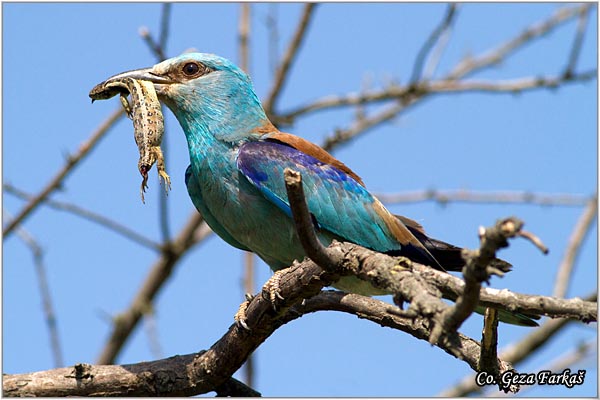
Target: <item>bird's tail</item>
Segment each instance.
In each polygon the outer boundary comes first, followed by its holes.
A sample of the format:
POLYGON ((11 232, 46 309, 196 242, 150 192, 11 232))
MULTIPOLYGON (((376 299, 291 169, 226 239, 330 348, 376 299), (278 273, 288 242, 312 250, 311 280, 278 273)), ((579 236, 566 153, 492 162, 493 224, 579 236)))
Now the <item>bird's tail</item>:
MULTIPOLYGON (((431 238, 426 235, 422 226, 415 221, 401 216, 396 216, 411 232, 435 259, 442 268, 447 271, 461 271, 466 262, 461 255, 462 248, 453 245, 436 239, 431 238)), ((539 326, 535 320, 541 318, 536 315, 530 315, 502 310, 498 310, 498 316, 500 321, 514 325, 525 326, 539 326)), ((512 268, 511 264, 501 259, 495 258, 491 263, 492 266, 504 272, 509 272, 512 268)), ((421 260, 421 254, 418 252, 413 252, 410 248, 405 250, 412 254, 400 254, 434 267, 438 267, 434 264, 430 263, 425 259, 421 260)), ((478 306, 475 311, 480 314, 484 313, 486 307, 478 306)))
MULTIPOLYGON (((396 216, 418 240, 436 260, 441 267, 447 271, 461 271, 466 261, 463 259, 461 254, 462 248, 427 236, 423 228, 418 222, 402 216, 396 215, 396 216)), ((509 272, 512 268, 511 264, 501 259, 495 258, 492 262, 492 266, 504 272, 509 272)), ((425 260, 422 260, 423 264, 432 265, 425 260)), ((411 253, 408 258, 413 258, 411 253)), ((417 257, 416 261, 422 261, 417 257)), ((436 265, 431 266, 436 267, 436 265)))

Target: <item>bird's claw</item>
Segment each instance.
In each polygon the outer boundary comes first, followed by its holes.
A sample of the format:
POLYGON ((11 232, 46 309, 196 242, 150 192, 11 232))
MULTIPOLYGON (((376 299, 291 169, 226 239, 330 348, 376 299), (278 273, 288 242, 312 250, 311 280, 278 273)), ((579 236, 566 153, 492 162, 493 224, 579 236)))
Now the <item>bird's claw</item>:
POLYGON ((234 320, 237 326, 247 331, 252 331, 247 324, 247 320, 246 311, 250 303, 255 296, 249 293, 245 293, 245 302, 241 303, 238 310, 234 316, 234 320))
POLYGON ((284 273, 284 270, 277 270, 267 281, 264 285, 262 291, 263 297, 268 300, 269 300, 274 310, 276 310, 277 306, 277 300, 283 301, 284 299, 279 292, 280 288, 280 284, 281 278, 284 273))

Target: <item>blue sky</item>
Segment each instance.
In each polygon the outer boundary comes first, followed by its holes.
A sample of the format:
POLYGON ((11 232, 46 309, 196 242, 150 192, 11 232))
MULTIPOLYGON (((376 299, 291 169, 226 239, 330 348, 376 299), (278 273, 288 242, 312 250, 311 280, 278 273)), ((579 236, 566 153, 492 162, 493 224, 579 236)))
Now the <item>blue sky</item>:
MULTIPOLYGON (((597 84, 595 80, 550 91, 542 90, 519 95, 485 94, 442 95, 430 98, 392 122, 336 150, 335 155, 357 172, 375 193, 394 193, 430 188, 487 191, 522 191, 592 195, 597 189, 597 84)), ((94 85, 117 72, 153 65, 157 61, 137 33, 142 25, 158 33, 162 5, 134 3, 3 3, 3 182, 31 193, 39 192, 98 125, 119 105, 118 99, 91 104, 87 94, 94 85)), ((307 316, 280 329, 257 350, 257 389, 267 396, 433 396, 471 372, 467 366, 426 343, 346 314, 324 312, 307 316)), ((66 365, 95 361, 110 331, 109 316, 125 310, 156 257, 155 253, 92 223, 63 212, 41 207, 23 224, 43 248, 66 365)), ((325 95, 359 91, 367 80, 376 88, 391 80, 407 82, 420 46, 444 14, 445 4, 326 4, 320 5, 279 102, 279 110, 289 110, 325 95)), ((186 256, 157 298, 155 321, 163 357, 206 349, 226 331, 243 297, 241 287, 243 254, 213 236, 186 256)), ((432 236, 463 246, 477 247, 477 226, 492 224, 498 218, 515 214, 526 221, 526 228, 538 234, 552 251, 545 257, 525 241, 515 242, 500 255, 515 265, 515 270, 491 285, 524 293, 551 295, 557 266, 582 208, 505 204, 418 204, 389 205, 391 210, 420 221, 432 236)), ((138 155, 130 121, 121 120, 51 198, 77 204, 127 225, 153 239, 159 241, 158 204, 162 191, 152 170, 145 205, 139 199, 138 155)), ((18 236, 12 235, 3 242, 3 373, 19 373, 54 367, 31 254, 18 236)), ((554 4, 464 4, 459 11, 457 23, 437 72, 444 74, 468 54, 475 55, 498 45, 564 5, 554 4)), ((192 47, 237 61, 238 3, 173 4, 167 54, 172 57, 192 47)), ((473 78, 502 79, 561 74, 566 63, 577 24, 573 21, 520 50, 506 62, 473 78)), ((253 5, 250 72, 259 97, 266 98, 272 77, 266 18, 275 9, 279 33, 278 54, 282 54, 300 15, 301 4, 262 4, 253 5)), ((173 186, 168 198, 171 231, 177 233, 193 209, 182 178, 189 161, 184 135, 172 114, 166 111, 167 163, 173 186)), ((596 325, 572 325, 518 369, 523 372, 536 372, 576 344, 597 337, 596 325)), ((335 129, 350 125, 355 111, 345 109, 315 113, 285 130, 319 143, 335 129)), ((568 296, 584 296, 597 289, 597 229, 595 225, 584 243, 568 296)), ((589 370, 584 385, 575 388, 535 387, 522 394, 528 396, 597 396, 597 359, 572 367, 589 370)), ((130 363, 153 359, 145 326, 140 326, 127 343, 117 362, 130 363)), ((577 71, 597 68, 596 10, 589 19, 577 71)), ((501 348, 529 333, 526 328, 500 327, 501 348)), ((3 209, 15 215, 24 203, 4 192, 3 209)), ((475 317, 462 330, 471 337, 479 338, 480 320, 475 317)), ((271 275, 267 266, 259 263, 257 281, 262 284, 271 275)))

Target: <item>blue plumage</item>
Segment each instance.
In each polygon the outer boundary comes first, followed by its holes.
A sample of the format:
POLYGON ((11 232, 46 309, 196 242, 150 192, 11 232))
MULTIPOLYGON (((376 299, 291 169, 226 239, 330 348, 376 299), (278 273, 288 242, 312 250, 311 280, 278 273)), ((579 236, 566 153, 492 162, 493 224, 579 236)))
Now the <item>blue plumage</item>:
MULTIPOLYGON (((231 246, 257 253, 274 271, 289 266, 294 260, 304 258, 304 252, 296 234, 285 189, 283 171, 287 166, 302 173, 308 206, 316 224, 318 237, 326 246, 334 239, 352 242, 377 251, 403 255, 434 267, 458 271, 464 263, 460 255, 460 248, 427 237, 419 224, 407 218, 393 215, 367 190, 359 176, 321 148, 297 136, 281 132, 269 121, 247 75, 228 60, 211 54, 189 53, 165 61, 150 68, 122 73, 112 78, 129 77, 153 82, 159 98, 171 109, 182 127, 187 140, 191 164, 186 171, 186 184, 193 203, 214 231, 231 246)), ((344 277, 334 285, 343 290, 365 294, 382 293, 356 277, 344 277)))
POLYGON ((269 200, 291 217, 291 211, 287 198, 283 175, 284 169, 289 167, 302 174, 309 209, 319 227, 346 241, 352 241, 363 246, 379 251, 401 250, 401 246, 388 230, 383 220, 377 215, 372 206, 374 198, 362 185, 342 171, 332 165, 326 164, 309 155, 287 145, 268 141, 253 141, 241 145, 238 154, 237 165, 240 170, 265 196, 269 200))

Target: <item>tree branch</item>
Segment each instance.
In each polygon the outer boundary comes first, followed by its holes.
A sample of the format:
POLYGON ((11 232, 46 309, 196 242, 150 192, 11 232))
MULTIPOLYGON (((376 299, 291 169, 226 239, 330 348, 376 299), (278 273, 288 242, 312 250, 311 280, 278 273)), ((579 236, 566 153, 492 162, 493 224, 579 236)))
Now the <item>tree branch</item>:
POLYGON ((449 203, 455 202, 501 204, 505 203, 516 204, 532 204, 544 206, 585 206, 590 200, 590 196, 586 195, 539 193, 526 191, 522 192, 503 191, 501 192, 486 192, 461 189, 453 190, 446 190, 429 189, 412 192, 394 193, 377 193, 376 196, 385 204, 393 204, 414 203, 428 201, 433 201, 443 206, 449 203))
POLYGON ((553 295, 555 297, 561 298, 566 296, 568 287, 571 280, 572 273, 583 242, 589 232, 592 225, 596 219, 598 203, 596 197, 588 201, 588 204, 577 222, 575 227, 569 238, 565 253, 561 262, 558 268, 553 295))
POLYGON ((523 235, 522 227, 524 222, 516 218, 512 217, 497 221, 494 227, 488 229, 481 227, 479 234, 481 243, 479 251, 472 251, 464 249, 462 255, 466 262, 463 268, 464 283, 461 295, 458 296, 453 307, 446 309, 440 317, 440 323, 436 325, 432 331, 430 342, 435 344, 444 333, 457 331, 462 324, 473 312, 479 303, 482 282, 488 282, 492 274, 502 276, 504 272, 491 266, 496 254, 497 250, 508 246, 508 239, 523 235))
MULTIPOLYGON (((43 307, 43 311, 50 341, 50 348, 51 348, 55 366, 58 367, 64 365, 62 348, 58 332, 56 315, 53 304, 51 293, 49 288, 44 260, 44 253, 42 248, 32 235, 19 225, 16 229, 17 234, 30 250, 34 261, 36 276, 38 280, 38 286, 43 307)), ((3 210, 3 214, 8 214, 6 210, 3 210)))
POLYGON ((290 123, 300 116, 327 109, 375 103, 391 100, 400 100, 409 103, 415 102, 428 95, 451 93, 464 93, 473 92, 519 94, 523 92, 542 89, 555 89, 565 84, 588 81, 596 78, 598 70, 591 70, 577 74, 539 77, 525 77, 506 80, 465 80, 459 81, 446 78, 424 82, 419 82, 412 85, 391 85, 380 90, 357 93, 351 93, 341 96, 327 96, 291 110, 274 118, 281 123, 290 123))
MULTIPOLYGON (((511 363, 516 366, 545 345, 553 337, 566 326, 575 321, 570 319, 552 319, 545 322, 539 327, 531 331, 527 336, 516 343, 508 345, 500 353, 499 358, 511 363)), ((475 377, 473 374, 467 376, 454 386, 440 393, 438 397, 464 397, 470 394, 482 392, 482 388, 476 384, 475 377)), ((584 299, 591 302, 598 300, 595 294, 584 299)))
POLYGON ((431 50, 439 41, 442 35, 450 29, 453 22, 457 7, 457 3, 449 3, 446 13, 439 25, 434 29, 417 54, 410 81, 411 85, 415 84, 420 80, 424 64, 428 54, 431 50))
MULTIPOLYGON (((248 356, 253 351, 280 326, 300 316, 304 307, 311 304, 310 298, 318 293, 323 286, 331 284, 336 275, 326 272, 309 259, 291 266, 282 275, 280 282, 280 292, 284 298, 282 305, 276 312, 265 296, 255 296, 248 306, 246 315, 250 331, 233 324, 224 336, 205 352, 184 356, 177 356, 164 360, 119 367, 104 366, 94 367, 79 365, 73 368, 25 375, 6 375, 4 381, 5 395, 87 395, 91 394, 108 395, 194 395, 214 390, 227 382, 248 356), (57 380, 54 386, 40 385, 49 378, 57 380), (31 392, 37 388, 46 392, 31 392), (303 299, 308 299, 305 304, 301 305, 303 299)), ((424 298, 432 298, 441 302, 437 297, 425 292, 431 290, 417 268, 409 269, 401 266, 403 258, 394 258, 346 243, 333 243, 328 250, 333 254, 343 254, 342 258, 336 268, 342 275, 350 271, 363 279, 371 279, 386 287, 393 280, 398 291, 403 294, 413 291, 422 291, 411 295, 408 300, 424 306, 424 298)), ((465 356, 467 343, 470 355, 472 350, 479 354, 478 344, 456 333, 449 340, 436 344, 441 348, 461 358, 475 370, 477 356, 465 356)), ((428 310, 421 309, 425 324, 433 313, 440 312, 434 307, 428 310)), ((422 337, 427 337, 422 324, 415 319, 405 320, 418 325, 422 337)), ((511 367, 505 362, 501 362, 502 369, 511 367)), ((420 265, 413 263, 413 268, 420 265)))
POLYGON ((496 65, 508 56, 526 44, 549 33, 562 24, 577 16, 587 5, 572 7, 564 7, 558 10, 549 18, 538 23, 531 25, 518 35, 492 50, 480 56, 466 59, 461 62, 445 77, 449 80, 454 80, 462 78, 490 66, 496 65))
POLYGON ((240 16, 238 32, 239 52, 240 67, 248 74, 250 73, 249 52, 249 42, 250 24, 251 20, 250 16, 251 12, 251 4, 247 3, 241 3, 240 6, 240 16))
POLYGON ((574 72, 578 58, 580 53, 589 14, 591 10, 592 5, 593 4, 589 3, 585 5, 585 7, 580 9, 577 27, 575 36, 571 50, 570 57, 564 72, 564 76, 571 76, 574 72))
MULTIPOLYGON (((597 306, 596 302, 585 301, 577 297, 570 299, 561 299, 545 296, 520 294, 506 289, 482 288, 480 294, 480 305, 520 313, 538 315, 543 315, 553 318, 569 318, 588 323, 597 321, 597 306)), ((423 279, 441 291, 446 299, 455 300, 460 296, 464 289, 464 281, 454 276, 413 262, 413 272, 417 272, 423 279)))
MULTIPOLYGON (((89 221, 95 223, 143 246, 160 252, 161 245, 154 241, 134 231, 128 227, 116 221, 71 203, 64 202, 48 199, 43 204, 53 209, 67 212, 89 221)), ((33 196, 17 188, 11 184, 7 183, 2 185, 6 193, 9 193, 21 199, 31 201, 33 196)))
POLYGON ((188 220, 187 224, 180 232, 174 241, 165 246, 159 258, 155 263, 142 286, 127 310, 114 318, 113 330, 107 343, 98 359, 98 364, 112 364, 123 345, 143 315, 150 309, 154 299, 165 282, 170 276, 175 266, 185 252, 197 242, 195 235, 197 230, 203 222, 203 218, 198 213, 194 212, 193 216, 188 220))
POLYGON ((306 3, 298 26, 290 44, 276 72, 273 85, 266 100, 264 102, 264 108, 268 116, 274 113, 274 108, 288 75, 289 70, 297 54, 301 44, 306 35, 307 28, 314 13, 314 9, 317 3, 306 3))
POLYGON ((21 224, 41 203, 45 201, 52 192, 61 186, 64 180, 74 169, 95 147, 99 142, 108 132, 113 125, 117 121, 125 114, 121 106, 117 111, 113 112, 98 128, 95 132, 93 132, 89 139, 80 145, 78 152, 76 154, 67 156, 67 161, 63 167, 38 195, 35 196, 22 210, 16 217, 11 220, 3 230, 3 241, 9 236, 17 225, 21 224))

